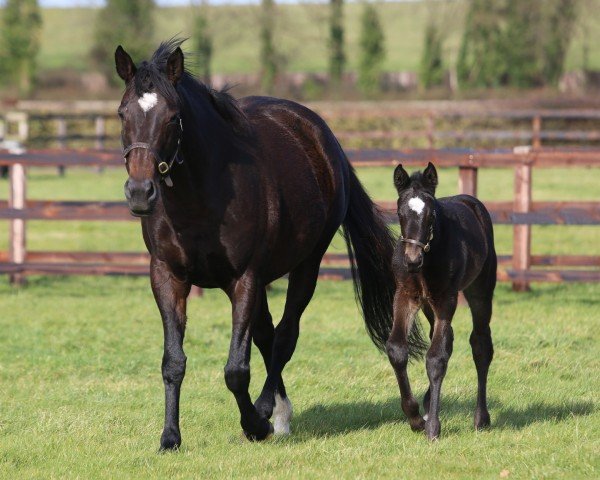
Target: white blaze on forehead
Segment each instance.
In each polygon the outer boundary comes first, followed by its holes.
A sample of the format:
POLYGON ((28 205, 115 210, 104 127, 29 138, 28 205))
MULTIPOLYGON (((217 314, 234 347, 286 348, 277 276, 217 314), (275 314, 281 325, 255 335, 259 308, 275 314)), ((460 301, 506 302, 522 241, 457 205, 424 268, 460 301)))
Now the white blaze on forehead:
POLYGON ((156 106, 158 102, 158 98, 156 93, 152 93, 146 92, 143 96, 138 99, 138 103, 144 112, 144 114, 156 106))
POLYGON ((425 205, 425 204, 421 198, 417 197, 412 197, 408 202, 408 204, 409 208, 415 212, 420 215, 422 212, 425 205))

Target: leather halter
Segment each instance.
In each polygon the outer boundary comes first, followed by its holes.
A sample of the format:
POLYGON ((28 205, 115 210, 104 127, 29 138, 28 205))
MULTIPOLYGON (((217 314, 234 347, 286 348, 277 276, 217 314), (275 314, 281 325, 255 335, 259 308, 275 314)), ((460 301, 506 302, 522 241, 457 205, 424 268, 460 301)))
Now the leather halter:
POLYGON ((426 244, 424 244, 421 242, 417 240, 405 238, 401 234, 399 240, 404 243, 408 243, 416 245, 422 248, 425 253, 429 252, 430 248, 430 242, 432 241, 433 237, 433 225, 435 221, 435 211, 434 214, 434 218, 430 226, 430 232, 429 237, 426 244))
POLYGON ((122 154, 126 165, 128 160, 127 157, 130 152, 135 149, 146 149, 152 154, 157 162, 157 168, 161 176, 161 178, 167 186, 172 187, 173 183, 169 174, 176 160, 178 164, 183 164, 183 160, 179 155, 181 140, 183 132, 182 120, 180 117, 179 120, 180 134, 177 141, 177 147, 174 154, 169 162, 162 160, 159 154, 149 143, 139 142, 135 142, 124 148, 122 154))

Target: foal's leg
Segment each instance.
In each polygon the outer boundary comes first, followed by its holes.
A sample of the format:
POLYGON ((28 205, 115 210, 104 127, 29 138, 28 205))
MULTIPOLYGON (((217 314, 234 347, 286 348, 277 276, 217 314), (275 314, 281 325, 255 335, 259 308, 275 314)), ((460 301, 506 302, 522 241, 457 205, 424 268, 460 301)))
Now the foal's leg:
POLYGON ((290 273, 286 301, 282 319, 276 327, 270 369, 261 394, 257 402, 257 406, 266 417, 270 417, 272 413, 276 414, 275 423, 277 428, 276 433, 284 434, 289 433, 289 424, 292 412, 291 402, 285 395, 285 391, 278 391, 278 386, 282 383, 281 374, 285 366, 292 356, 296 346, 299 334, 299 324, 301 316, 312 297, 316 286, 320 262, 320 257, 314 257, 303 262, 290 273))
POLYGON ((250 381, 250 361, 251 333, 252 327, 261 311, 264 286, 260 284, 254 276, 248 274, 241 277, 228 293, 232 303, 233 311, 232 334, 228 361, 225 367, 225 379, 228 389, 234 394, 241 416, 241 425, 245 435, 250 440, 264 440, 274 429, 268 420, 260 416, 251 401, 248 390, 250 381))
POLYGON ((419 307, 403 295, 397 292, 394 298, 394 318, 392 330, 386 345, 386 349, 390 363, 394 369, 399 386, 401 395, 401 401, 402 409, 408 419, 412 430, 415 431, 423 430, 424 426, 424 421, 419 412, 419 405, 412 392, 407 372, 407 366, 409 357, 408 340, 409 333, 419 307))
POLYGON ((434 439, 439 437, 441 429, 440 425, 439 416, 441 385, 447 369, 448 362, 452 352, 453 344, 453 332, 451 323, 457 304, 457 293, 453 293, 442 301, 433 303, 433 308, 435 315, 435 320, 431 346, 428 351, 426 357, 426 367, 428 376, 430 383, 430 403, 427 420, 425 423, 425 431, 429 439, 434 439))
MULTIPOLYGON (((428 321, 430 326, 429 337, 430 341, 431 341, 433 334, 434 327, 435 317, 433 310, 428 303, 424 303, 422 307, 422 311, 423 311, 428 321)), ((423 403, 425 415, 424 413, 424 418, 426 421, 428 417, 428 413, 430 405, 430 394, 431 396, 430 388, 428 388, 424 396, 423 403)))
POLYGON ((181 443, 181 438, 179 426, 179 404, 181 384, 185 375, 186 363, 186 358, 182 347, 186 323, 186 304, 191 284, 176 279, 166 265, 162 262, 152 259, 151 266, 151 287, 162 317, 164 334, 164 352, 162 362, 162 373, 165 390, 165 416, 164 427, 160 442, 161 450, 178 448, 181 443))
MULTIPOLYGON (((270 367, 272 355, 274 335, 274 328, 271 315, 268 308, 267 296, 265 291, 262 296, 262 303, 261 312, 257 319, 252 332, 253 340, 262 355, 268 375, 270 367)), ((257 400, 255 406, 260 415, 269 419, 271 410, 273 415, 275 433, 289 433, 289 422, 291 414, 291 404, 287 398, 284 384, 281 378, 275 394, 275 407, 266 405, 269 402, 261 402, 257 400)))
POLYGON ((476 430, 490 426, 490 417, 487 406, 487 396, 486 392, 488 371, 493 357, 493 347, 490 326, 492 311, 492 298, 495 281, 495 270, 493 281, 488 280, 486 285, 476 284, 463 291, 471 309, 473 324, 473 330, 470 337, 470 341, 473 357, 477 372, 478 382, 477 404, 474 419, 474 423, 476 430))

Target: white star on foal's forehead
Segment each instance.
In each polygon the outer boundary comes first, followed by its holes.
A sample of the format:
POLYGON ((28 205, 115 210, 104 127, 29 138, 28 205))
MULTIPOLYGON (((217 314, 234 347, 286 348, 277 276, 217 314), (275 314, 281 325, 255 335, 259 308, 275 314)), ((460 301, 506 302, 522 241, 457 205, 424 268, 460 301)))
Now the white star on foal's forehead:
POLYGON ((408 204, 409 208, 415 212, 420 215, 422 212, 425 205, 424 201, 421 198, 417 197, 412 197, 408 202, 408 204))
POLYGON ((138 100, 138 103, 144 112, 144 114, 156 106, 158 102, 158 98, 156 93, 145 92, 138 100))

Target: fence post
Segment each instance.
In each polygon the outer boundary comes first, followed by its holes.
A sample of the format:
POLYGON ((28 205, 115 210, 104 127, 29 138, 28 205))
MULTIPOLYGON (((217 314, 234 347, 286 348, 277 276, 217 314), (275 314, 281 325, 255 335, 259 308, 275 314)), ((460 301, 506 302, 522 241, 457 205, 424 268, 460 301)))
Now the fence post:
POLYGON ((460 194, 465 194, 477 197, 477 189, 478 167, 470 167, 460 166, 459 169, 458 185, 458 189, 460 194))
POLYGON ((433 112, 429 112, 426 117, 426 133, 428 145, 428 149, 433 149, 435 144, 435 133, 434 128, 435 130, 434 114, 433 112))
MULTIPOLYGON (((57 139, 59 148, 63 149, 67 148, 67 123, 65 117, 57 117, 57 139)), ((60 176, 65 176, 65 169, 64 165, 58 165, 58 172, 60 176)))
POLYGON ((532 146, 536 149, 541 148, 541 129, 542 121, 540 115, 535 115, 532 120, 532 146))
MULTIPOLYGON (((9 259, 11 263, 22 264, 25 262, 26 254, 26 239, 25 220, 21 219, 14 219, 10 221, 9 236, 9 259)), ((26 189, 26 180, 25 169, 22 164, 13 164, 10 169, 10 180, 9 207, 15 209, 25 209, 26 189)), ((20 273, 15 273, 10 276, 10 283, 17 285, 21 285, 25 283, 24 275, 20 273)))
MULTIPOLYGON (((95 117, 95 132, 96 136, 95 143, 95 148, 101 150, 99 149, 104 149, 105 145, 106 129, 105 118, 101 115, 95 117)), ((100 165, 96 167, 96 172, 100 173, 104 171, 104 167, 100 165)))
MULTIPOLYGON (((523 162, 515 167, 514 191, 514 200, 513 211, 519 213, 525 213, 530 211, 532 200, 532 168, 530 164, 523 162)), ((513 259, 512 257, 513 268, 516 272, 529 270, 531 263, 531 225, 515 225, 513 228, 513 259)), ((520 280, 512 282, 512 290, 521 292, 530 290, 529 282, 524 280, 520 280)))
POLYGON ((23 112, 17 112, 15 117, 17 122, 18 128, 18 141, 25 145, 29 137, 29 123, 27 114, 23 112))

